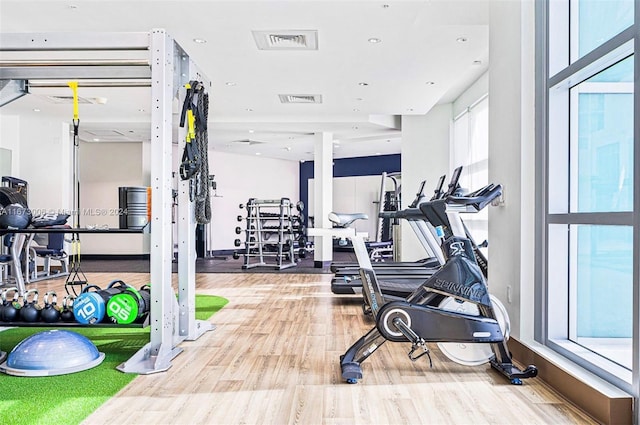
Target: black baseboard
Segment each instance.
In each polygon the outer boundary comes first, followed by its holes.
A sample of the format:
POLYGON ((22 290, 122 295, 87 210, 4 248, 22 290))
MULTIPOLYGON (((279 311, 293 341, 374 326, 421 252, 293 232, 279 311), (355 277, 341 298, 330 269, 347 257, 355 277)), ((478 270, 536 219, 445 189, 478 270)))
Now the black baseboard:
POLYGON ((101 260, 99 261, 106 260, 150 260, 150 254, 82 254, 81 259, 84 260, 101 260))

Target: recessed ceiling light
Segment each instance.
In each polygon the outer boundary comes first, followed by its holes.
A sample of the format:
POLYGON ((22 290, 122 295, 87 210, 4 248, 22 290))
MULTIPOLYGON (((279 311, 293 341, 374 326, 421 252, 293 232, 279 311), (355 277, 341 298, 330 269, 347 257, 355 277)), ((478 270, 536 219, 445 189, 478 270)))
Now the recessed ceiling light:
POLYGON ((472 65, 477 66, 478 66, 482 64, 482 61, 480 60, 476 60, 472 62, 472 65))
POLYGON ((37 108, 34 108, 33 111, 36 112, 40 112, 41 110, 37 108))
POLYGON ((362 101, 365 99, 361 98, 357 98, 354 100, 358 101, 362 101))
POLYGON ((291 151, 292 149, 292 148, 288 146, 284 148, 286 151, 291 151))
POLYGON ((363 86, 368 86, 368 83, 364 82, 359 82, 358 85, 363 86))
POLYGON ((353 126, 352 129, 357 130, 358 130, 358 127, 357 126, 353 126))
POLYGON ((466 42, 469 40, 465 37, 460 37, 456 39, 456 41, 461 43, 466 42))
POLYGON ((253 109, 249 108, 247 108, 246 111, 249 112, 253 112, 253 109))
POLYGON ((375 155, 381 155, 381 152, 376 152, 375 155))
POLYGON ((355 109, 354 107, 353 112, 359 112, 360 110, 356 108, 355 109))
POLYGON ((335 140, 334 139, 333 144, 340 144, 340 141, 339 140, 335 140))
POLYGON ((226 82, 225 85, 228 86, 234 86, 237 84, 234 82, 228 81, 230 82, 226 82))
POLYGON ((138 109, 138 112, 145 112, 145 110, 141 108, 142 109, 138 109))
POLYGON ((98 142, 101 140, 98 138, 93 138, 93 141, 98 142))
POLYGON ((259 156, 262 154, 260 152, 256 152, 255 155, 259 156))
POLYGON ((254 130, 253 129, 249 129, 248 132, 250 133, 254 133, 254 130))
POLYGON ((436 83, 432 81, 428 81, 424 84, 429 85, 433 85, 436 83))
POLYGON ((76 9, 79 7, 76 5, 70 4, 72 5, 68 5, 68 8, 71 9, 76 9))
POLYGON ((369 42, 373 44, 377 44, 382 42, 383 41, 379 38, 373 37, 371 38, 369 38, 368 41, 369 42))
POLYGON ((290 135, 288 139, 291 140, 295 139, 295 137, 291 136, 290 135))
POLYGON ((340 145, 334 145, 334 149, 337 149, 341 147, 340 145))
POLYGON ((388 4, 384 4, 383 3, 382 8, 386 8, 385 9, 390 7, 390 5, 388 4))
POLYGON ((196 43, 201 44, 207 43, 207 40, 200 38, 195 38, 192 40, 196 43))
POLYGON ((413 108, 409 108, 408 107, 407 111, 411 112, 415 110, 413 108))

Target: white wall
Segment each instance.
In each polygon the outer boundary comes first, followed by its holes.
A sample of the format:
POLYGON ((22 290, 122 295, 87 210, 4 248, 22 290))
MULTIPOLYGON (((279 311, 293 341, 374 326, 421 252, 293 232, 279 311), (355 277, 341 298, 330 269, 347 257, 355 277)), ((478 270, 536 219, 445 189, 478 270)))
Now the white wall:
MULTIPOLYGON (((402 143, 401 147, 402 193, 403 205, 407 205, 415 196, 420 182, 426 179, 426 186, 425 193, 430 194, 435 187, 439 177, 443 174, 447 174, 447 182, 451 174, 449 165, 450 143, 450 130, 452 118, 452 103, 434 106, 426 115, 408 115, 402 117, 402 143)), ((426 253, 422 248, 409 225, 403 220, 401 224, 401 261, 414 261, 425 257, 426 253)))
POLYGON ((489 208, 489 238, 491 246, 491 258, 489 270, 491 292, 505 304, 511 320, 512 334, 521 339, 530 339, 533 333, 534 209, 534 56, 534 21, 533 0, 518 2, 491 2, 490 11, 489 132, 489 181, 502 183, 505 189, 505 207, 489 208))
POLYGON ((253 156, 226 153, 209 150, 209 172, 214 175, 217 183, 217 192, 220 197, 212 197, 212 250, 234 249, 234 240, 238 238, 242 239, 244 235, 237 235, 234 231, 235 227, 239 226, 244 229, 247 223, 235 220, 238 215, 246 216, 246 210, 239 209, 239 204, 246 204, 249 198, 272 199, 288 198, 295 204, 299 199, 299 163, 295 161, 290 161, 253 156))
POLYGON ((44 210, 67 211, 71 210, 71 189, 69 184, 71 165, 71 142, 68 124, 55 120, 50 120, 35 113, 33 115, 21 116, 0 115, 0 147, 12 150, 12 176, 25 180, 29 183, 29 205, 36 213, 44 210))
POLYGON ((20 137, 20 118, 15 115, 0 115, 0 147, 11 151, 12 157, 11 166, 12 174, 18 173, 20 172, 19 161, 19 149, 18 149, 20 137))
MULTIPOLYGON (((89 143, 81 142, 79 150, 80 168, 80 224, 82 228, 88 225, 106 225, 116 230, 119 226, 118 206, 119 208, 118 187, 145 186, 143 181, 142 156, 143 143, 89 143)), ((81 239, 82 254, 103 254, 114 255, 149 254, 149 247, 145 245, 145 237, 141 234, 124 235, 126 234, 100 235, 82 234, 81 239)))
POLYGON ((488 93, 489 87, 489 72, 485 72, 473 83, 453 102, 452 109, 452 117, 456 117, 472 104, 488 93))
MULTIPOLYGON (((369 220, 358 220, 350 227, 355 227, 356 231, 368 233, 369 240, 375 240, 376 230, 378 223, 378 204, 373 202, 379 201, 379 194, 381 182, 381 175, 365 176, 333 177, 333 211, 339 213, 362 213, 367 214, 369 220)), ((308 185, 309 211, 313 211, 314 187, 314 179, 308 179, 308 185)), ((387 190, 392 190, 392 184, 388 181, 385 188, 387 190)))

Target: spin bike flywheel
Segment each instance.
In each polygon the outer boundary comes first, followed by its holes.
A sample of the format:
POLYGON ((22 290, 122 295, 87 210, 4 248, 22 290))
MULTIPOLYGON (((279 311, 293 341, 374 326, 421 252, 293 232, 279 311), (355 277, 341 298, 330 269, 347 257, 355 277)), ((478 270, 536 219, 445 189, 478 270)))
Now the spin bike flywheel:
MULTIPOLYGON (((437 343, 438 347, 444 355, 456 363, 468 366, 477 366, 488 362, 494 355, 490 343, 459 343, 451 342, 449 343, 437 343)), ((503 304, 494 296, 490 295, 491 302, 499 325, 506 341, 509 339, 510 325, 508 314, 503 304)), ((450 296, 441 302, 439 307, 445 310, 461 312, 467 314, 478 316, 479 312, 476 304, 469 302, 460 303, 450 296)))

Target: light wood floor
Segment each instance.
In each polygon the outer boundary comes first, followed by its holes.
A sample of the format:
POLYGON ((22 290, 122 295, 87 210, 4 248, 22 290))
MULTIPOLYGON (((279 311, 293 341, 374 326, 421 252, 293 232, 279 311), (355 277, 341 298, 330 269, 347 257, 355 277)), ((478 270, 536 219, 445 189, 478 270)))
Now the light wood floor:
MULTIPOLYGON (((362 316, 358 298, 337 296, 330 293, 330 275, 258 274, 200 274, 197 278, 197 293, 223 296, 230 300, 229 304, 210 319, 218 327, 197 340, 181 343, 185 351, 174 359, 172 368, 168 372, 140 376, 85 420, 86 424, 491 424, 586 424, 595 423, 567 402, 537 378, 526 380, 522 386, 514 386, 488 366, 467 367, 451 362, 433 346, 433 369, 425 358, 413 363, 407 357, 408 344, 388 343, 363 364, 364 379, 355 385, 344 384, 340 375, 339 356, 373 324, 362 316)), ((86 274, 92 284, 104 285, 116 277, 137 285, 148 282, 148 274, 86 274)), ((41 292, 50 289, 62 291, 63 280, 36 283, 41 292)))

